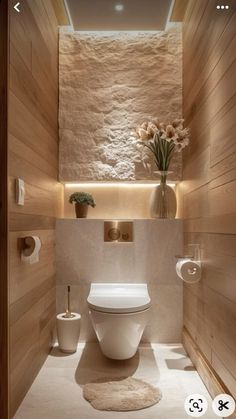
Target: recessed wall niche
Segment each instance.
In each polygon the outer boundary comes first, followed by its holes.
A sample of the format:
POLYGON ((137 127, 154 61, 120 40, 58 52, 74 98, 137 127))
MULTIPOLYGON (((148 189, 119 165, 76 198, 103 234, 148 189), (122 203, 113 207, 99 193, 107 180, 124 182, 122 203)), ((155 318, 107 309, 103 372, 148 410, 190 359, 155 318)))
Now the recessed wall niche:
MULTIPOLYGON (((140 152, 137 148, 137 141, 132 135, 132 130, 150 116, 155 116, 164 122, 168 122, 182 115, 182 48, 181 25, 176 23, 166 31, 153 32, 75 32, 63 27, 60 32, 60 107, 59 114, 60 136, 60 180, 64 182, 77 181, 128 181, 158 179, 158 174, 149 174, 140 161, 140 152)), ((182 164, 181 156, 178 152, 172 162, 173 173, 170 179, 181 180, 182 164)))

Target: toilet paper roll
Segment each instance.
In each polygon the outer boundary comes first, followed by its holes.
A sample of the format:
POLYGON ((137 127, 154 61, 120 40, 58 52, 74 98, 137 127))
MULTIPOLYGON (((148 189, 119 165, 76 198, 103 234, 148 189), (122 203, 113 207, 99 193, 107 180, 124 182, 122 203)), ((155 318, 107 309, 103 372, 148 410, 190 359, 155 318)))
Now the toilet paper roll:
POLYGON ((201 263, 198 261, 194 261, 190 259, 179 259, 176 265, 176 272, 179 277, 184 281, 190 283, 194 283, 200 281, 201 277, 201 263))
POLYGON ((22 251, 21 255, 21 259, 23 262, 31 264, 36 263, 39 261, 39 252, 41 248, 41 242, 39 237, 37 236, 29 236, 24 239, 25 245, 26 246, 22 251))

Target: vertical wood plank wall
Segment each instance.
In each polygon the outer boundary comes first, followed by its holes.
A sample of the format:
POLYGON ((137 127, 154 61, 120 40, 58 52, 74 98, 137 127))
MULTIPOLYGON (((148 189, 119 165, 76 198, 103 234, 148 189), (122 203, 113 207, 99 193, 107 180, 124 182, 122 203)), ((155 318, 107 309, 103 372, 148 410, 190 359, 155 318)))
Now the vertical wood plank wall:
POLYGON ((10 273, 9 277, 10 303, 9 317, 10 325, 10 407, 12 416, 18 407, 42 365, 51 347, 55 313, 55 279, 54 236, 55 218, 57 216, 59 185, 57 181, 58 141, 58 23, 50 0, 23 0, 20 6, 21 12, 17 13, 12 6, 10 12, 9 114, 9 229, 10 273), (31 265, 23 264, 20 258, 21 238, 30 235, 36 235, 40 237, 42 244, 39 263, 31 265), (15 204, 15 180, 18 176, 25 181, 26 194, 24 207, 15 204))
POLYGON ((198 347, 234 397, 236 397, 236 230, 236 106, 235 82, 236 68, 235 64, 236 42, 235 32, 236 22, 235 1, 228 1, 229 10, 217 10, 216 5, 220 2, 213 0, 190 0, 185 17, 183 34, 184 42, 184 117, 192 132, 191 145, 184 158, 184 195, 183 200, 184 214, 185 244, 200 243, 204 265, 202 281, 198 284, 184 286, 184 325, 198 347))
POLYGON ((8 253, 7 249, 8 237, 8 217, 7 194, 7 142, 8 130, 7 126, 8 120, 7 116, 8 98, 8 0, 2 0, 0 3, 0 413, 1 419, 8 419, 8 253))

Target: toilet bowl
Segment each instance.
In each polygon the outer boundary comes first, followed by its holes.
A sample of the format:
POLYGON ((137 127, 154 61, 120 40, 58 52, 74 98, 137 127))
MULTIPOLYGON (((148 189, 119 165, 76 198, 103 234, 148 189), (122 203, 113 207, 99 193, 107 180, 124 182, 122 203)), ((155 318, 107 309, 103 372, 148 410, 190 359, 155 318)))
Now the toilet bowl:
POLYGON ((129 359, 135 355, 143 333, 149 319, 150 304, 151 302, 146 284, 108 283, 91 283, 90 292, 87 301, 91 320, 103 354, 109 358, 118 360, 129 359))

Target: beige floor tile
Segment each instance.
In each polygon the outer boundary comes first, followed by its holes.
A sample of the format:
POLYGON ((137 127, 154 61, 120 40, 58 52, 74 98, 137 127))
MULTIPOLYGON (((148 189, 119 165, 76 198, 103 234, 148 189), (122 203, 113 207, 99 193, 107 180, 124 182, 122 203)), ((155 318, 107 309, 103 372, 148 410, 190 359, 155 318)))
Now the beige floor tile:
POLYGON ((204 419, 216 419, 211 408, 211 400, 204 385, 193 367, 182 346, 178 344, 174 345, 149 344, 140 346, 139 350, 135 357, 126 361, 113 361, 104 357, 96 343, 90 343, 86 345, 80 343, 76 354, 64 356, 56 347, 51 353, 13 419, 146 419, 183 419, 191 418, 185 412, 183 407, 185 398, 190 394, 199 393, 205 396, 209 403, 208 412, 204 415, 204 419), (160 388, 164 396, 159 404, 143 410, 132 412, 104 412, 95 410, 90 404, 83 399, 82 392, 82 385, 98 378, 104 377, 131 376, 143 379, 160 388))

